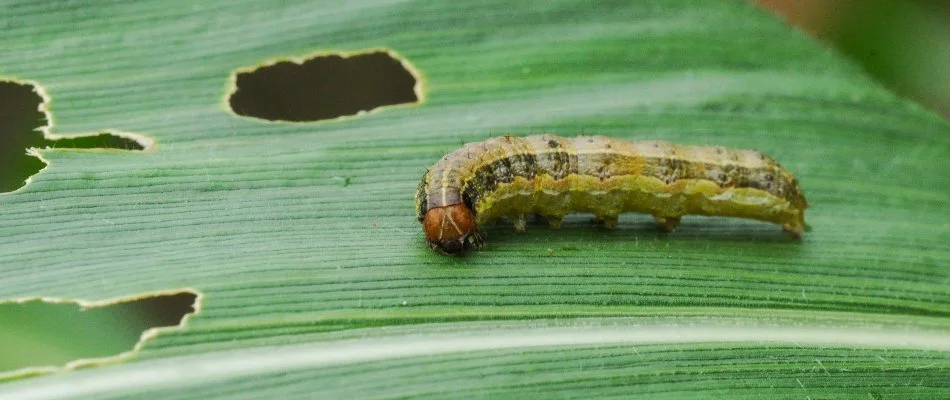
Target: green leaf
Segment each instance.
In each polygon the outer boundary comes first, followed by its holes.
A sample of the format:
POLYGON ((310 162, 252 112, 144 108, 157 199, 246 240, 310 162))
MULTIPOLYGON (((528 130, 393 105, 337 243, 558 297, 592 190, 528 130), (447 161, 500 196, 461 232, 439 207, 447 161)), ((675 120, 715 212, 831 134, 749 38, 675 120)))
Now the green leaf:
POLYGON ((182 329, 164 331, 120 363, 0 383, 0 398, 230 398, 467 396, 520 397, 640 395, 655 398, 933 398, 950 396, 950 213, 950 126, 934 115, 886 91, 839 57, 744 1, 646 1, 447 2, 377 1, 198 2, 173 1, 92 3, 12 1, 0 3, 0 75, 37 82, 50 98, 54 135, 111 133, 154 140, 150 151, 40 149, 49 165, 21 190, 0 196, 0 301, 42 297, 95 301, 189 288, 202 294, 200 311, 182 329), (625 215, 616 231, 591 228, 587 215, 568 220, 560 231, 533 226, 523 235, 505 226, 489 227, 487 248, 466 258, 446 258, 427 249, 413 211, 413 194, 424 169, 461 144, 507 133, 524 135, 542 132, 571 136, 584 133, 762 150, 798 176, 811 203, 805 218, 812 229, 796 242, 769 224, 721 218, 686 217, 676 234, 658 235, 645 215, 625 215), (331 51, 359 52, 382 48, 394 50, 423 75, 424 102, 323 122, 270 122, 231 114, 226 103, 232 72, 276 60, 331 51))

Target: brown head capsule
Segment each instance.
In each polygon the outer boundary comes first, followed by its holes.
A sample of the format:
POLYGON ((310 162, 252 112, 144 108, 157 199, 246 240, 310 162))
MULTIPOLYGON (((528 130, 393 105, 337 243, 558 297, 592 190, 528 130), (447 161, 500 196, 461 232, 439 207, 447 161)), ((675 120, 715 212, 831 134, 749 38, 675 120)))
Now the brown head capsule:
POLYGON ((434 250, 451 255, 462 254, 465 250, 478 247, 482 238, 476 230, 476 221, 474 213, 464 204, 455 204, 447 206, 431 208, 425 214, 423 221, 423 227, 428 245, 434 250))

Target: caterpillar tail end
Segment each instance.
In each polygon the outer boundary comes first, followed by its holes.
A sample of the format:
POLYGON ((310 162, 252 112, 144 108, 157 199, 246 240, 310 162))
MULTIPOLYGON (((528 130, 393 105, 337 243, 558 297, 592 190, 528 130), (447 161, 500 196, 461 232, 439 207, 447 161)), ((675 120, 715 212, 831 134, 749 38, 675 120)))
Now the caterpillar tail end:
POLYGON ((463 204, 455 204, 446 206, 433 208, 426 211, 423 221, 423 227, 427 243, 431 249, 449 255, 460 255, 471 249, 477 249, 484 244, 483 235, 477 231, 477 225, 474 212, 463 204))

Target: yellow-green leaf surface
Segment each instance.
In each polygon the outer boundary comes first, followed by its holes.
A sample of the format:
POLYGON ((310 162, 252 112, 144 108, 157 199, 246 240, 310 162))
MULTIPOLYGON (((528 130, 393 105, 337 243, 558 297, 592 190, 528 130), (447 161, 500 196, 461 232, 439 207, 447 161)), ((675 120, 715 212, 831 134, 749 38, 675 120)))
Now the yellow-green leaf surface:
POLYGON ((50 95, 54 134, 114 133, 149 137, 156 144, 145 152, 50 149, 39 152, 49 165, 21 190, 0 196, 0 301, 42 297, 95 301, 189 288, 201 293, 201 310, 180 330, 168 330, 147 341, 139 353, 112 364, 0 382, 0 398, 232 398, 473 396, 500 397, 598 397, 638 394, 645 398, 950 398, 950 124, 880 87, 840 57, 744 1, 278 1, 52 2, 23 0, 0 2, 0 77, 37 82, 50 95), (427 249, 413 211, 413 193, 425 168, 461 144, 507 133, 523 136, 544 131, 568 136, 582 133, 756 149, 771 155, 799 177, 811 206, 805 217, 812 229, 798 242, 770 224, 721 218, 687 217, 675 234, 659 235, 647 216, 625 215, 616 231, 595 228, 583 214, 555 232, 538 225, 519 235, 506 226, 489 227, 487 247, 464 258, 446 258, 427 249), (391 48, 423 74, 424 102, 331 121, 306 123, 270 122, 231 114, 226 101, 232 72, 274 60, 331 51, 355 52, 391 48))

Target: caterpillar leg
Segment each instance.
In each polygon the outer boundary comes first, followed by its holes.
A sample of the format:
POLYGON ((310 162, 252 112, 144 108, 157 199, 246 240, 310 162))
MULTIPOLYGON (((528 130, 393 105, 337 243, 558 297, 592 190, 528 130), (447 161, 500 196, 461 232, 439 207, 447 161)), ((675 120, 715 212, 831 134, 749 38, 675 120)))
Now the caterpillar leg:
POLYGON ((796 238, 800 238, 804 231, 806 230, 807 226, 804 221, 804 217, 803 214, 798 214, 797 218, 791 219, 791 221, 783 224, 783 229, 791 234, 796 238))
POLYGON ((482 247, 485 243, 484 234, 477 230, 473 230, 465 239, 465 248, 467 249, 476 250, 482 247))
POLYGON ((789 233, 796 238, 800 238, 805 228, 801 224, 795 223, 789 223, 783 225, 783 230, 789 233))
POLYGON ((617 227, 618 223, 619 216, 615 215, 596 215, 596 221, 601 224, 608 229, 613 229, 617 227))
POLYGON ((546 216, 547 221, 551 229, 559 229, 561 226, 562 221, 562 217, 560 216, 546 216))
POLYGON ((654 216, 656 220, 659 229, 664 232, 673 232, 680 223, 680 217, 664 217, 654 216))
POLYGON ((518 215, 509 216, 513 223, 515 231, 519 233, 522 233, 526 231, 526 226, 527 224, 526 219, 524 214, 516 214, 518 215))

